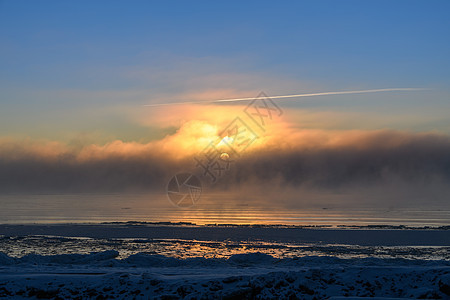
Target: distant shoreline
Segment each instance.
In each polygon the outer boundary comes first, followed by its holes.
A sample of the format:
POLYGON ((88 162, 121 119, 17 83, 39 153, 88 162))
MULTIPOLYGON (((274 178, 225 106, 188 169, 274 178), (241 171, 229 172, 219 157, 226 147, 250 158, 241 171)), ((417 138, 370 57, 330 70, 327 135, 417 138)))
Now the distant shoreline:
POLYGON ((348 224, 335 224, 337 225, 325 224, 297 225, 289 224, 244 224, 222 223, 218 223, 198 224, 190 222, 166 222, 126 221, 125 222, 119 221, 117 222, 72 222, 50 223, 0 223, 0 228, 3 226, 57 226, 72 225, 76 226, 81 225, 90 225, 95 226, 99 225, 106 226, 111 225, 118 226, 145 226, 152 227, 159 226, 182 227, 188 227, 227 228, 288 228, 311 229, 375 229, 410 230, 450 230, 450 225, 427 225, 421 226, 399 225, 377 224, 356 225, 348 224))
POLYGON ((34 224, 20 225, 16 224, 0 225, 0 236, 30 236, 35 235, 50 236, 98 238, 115 239, 113 238, 176 239, 207 241, 244 241, 248 240, 265 241, 272 241, 288 243, 308 243, 374 246, 450 246, 450 231, 448 226, 440 228, 415 228, 390 226, 376 227, 361 226, 357 227, 302 227, 266 225, 262 226, 250 225, 221 225, 199 226, 189 223, 157 223, 127 222, 125 223, 72 224, 34 224))

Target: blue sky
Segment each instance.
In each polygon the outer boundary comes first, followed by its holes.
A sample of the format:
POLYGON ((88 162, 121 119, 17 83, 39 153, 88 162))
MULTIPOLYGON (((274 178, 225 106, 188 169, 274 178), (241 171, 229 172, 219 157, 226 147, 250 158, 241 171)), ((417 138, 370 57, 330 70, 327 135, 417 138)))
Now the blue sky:
POLYGON ((0 106, 0 136, 13 135, 52 138, 75 135, 79 132, 114 132, 113 137, 134 139, 143 133, 143 128, 129 122, 128 110, 142 110, 141 103, 190 100, 206 91, 219 98, 234 96, 254 96, 262 90, 271 95, 322 91, 393 87, 424 87, 433 89, 427 92, 416 93, 355 96, 351 97, 317 98, 313 101, 297 102, 286 106, 321 110, 377 112, 382 119, 384 112, 409 113, 408 122, 397 127, 449 132, 450 121, 443 120, 443 115, 449 111, 450 53, 449 1, 288 1, 281 3, 257 1, 216 3, 208 1, 132 1, 0 1, 0 106), (417 114, 419 120, 423 113, 430 117, 438 114, 437 120, 413 123, 411 115, 417 114))
POLYGON ((270 96, 333 91, 392 88, 424 88, 428 90, 328 96, 278 100, 284 114, 265 129, 227 182, 234 187, 256 185, 271 187, 268 180, 284 192, 288 186, 295 190, 291 197, 285 193, 283 197, 295 204, 301 191, 304 201, 315 201, 322 191, 331 195, 333 204, 342 197, 390 206, 394 202, 409 206, 412 200, 429 208, 431 201, 447 207, 449 198, 450 100, 450 30, 450 1, 286 1, 282 2, 242 1, 213 2, 127 1, 0 1, 0 179, 0 192, 95 192, 164 190, 169 179, 176 173, 194 169, 192 156, 197 155, 212 141, 224 138, 221 132, 244 108, 237 104, 202 104, 145 108, 144 104, 252 97, 263 91, 270 96))

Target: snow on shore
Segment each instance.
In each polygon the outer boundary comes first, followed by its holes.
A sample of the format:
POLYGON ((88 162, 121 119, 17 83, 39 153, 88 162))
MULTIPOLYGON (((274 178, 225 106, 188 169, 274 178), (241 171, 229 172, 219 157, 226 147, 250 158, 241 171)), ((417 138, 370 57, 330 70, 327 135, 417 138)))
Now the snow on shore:
POLYGON ((446 228, 423 228, 419 229, 397 228, 310 228, 223 226, 204 227, 188 225, 126 224, 0 225, 0 298, 70 299, 222 299, 343 299, 338 297, 366 297, 419 299, 450 299, 450 230, 446 228))
POLYGON ((68 299, 68 298, 117 299, 133 298, 140 299, 154 298, 159 299, 323 299, 335 296, 384 297, 438 299, 450 299, 450 262, 443 260, 419 260, 364 258, 342 259, 326 256, 322 257, 314 256, 278 259, 266 254, 259 253, 237 254, 228 258, 210 259, 197 257, 184 259, 143 253, 138 253, 123 259, 118 259, 119 253, 113 250, 88 254, 70 254, 45 256, 32 254, 17 258, 0 253, 0 297, 68 299))

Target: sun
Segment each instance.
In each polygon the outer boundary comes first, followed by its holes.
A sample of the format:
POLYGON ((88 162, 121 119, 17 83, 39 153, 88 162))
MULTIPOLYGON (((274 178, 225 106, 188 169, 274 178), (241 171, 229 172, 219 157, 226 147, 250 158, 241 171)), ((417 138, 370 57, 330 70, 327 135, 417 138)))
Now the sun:
POLYGON ((230 158, 229 154, 225 152, 223 152, 222 154, 221 152, 220 159, 223 161, 228 161, 230 158))

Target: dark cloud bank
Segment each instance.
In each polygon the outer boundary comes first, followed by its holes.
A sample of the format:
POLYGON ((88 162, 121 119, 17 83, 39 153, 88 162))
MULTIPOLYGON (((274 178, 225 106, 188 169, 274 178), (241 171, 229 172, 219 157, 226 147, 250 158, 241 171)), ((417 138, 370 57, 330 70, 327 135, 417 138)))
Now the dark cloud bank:
MULTIPOLYGON (((434 134, 409 134, 386 131, 338 146, 295 147, 279 149, 272 148, 262 151, 248 151, 232 165, 230 170, 212 188, 220 190, 237 190, 251 186, 266 186, 270 185, 288 189, 308 189, 328 191, 386 186, 391 190, 406 188, 416 189, 422 186, 430 186, 435 192, 450 195, 446 187, 450 186, 450 137, 434 134)), ((164 191, 167 182, 173 174, 184 171, 191 172, 196 170, 193 159, 174 160, 168 155, 157 154, 152 150, 131 153, 96 155, 82 160, 78 159, 76 151, 67 150, 43 157, 29 149, 19 149, 30 147, 25 144, 15 145, 18 151, 1 151, 0 156, 0 193, 84 193, 164 191)))

